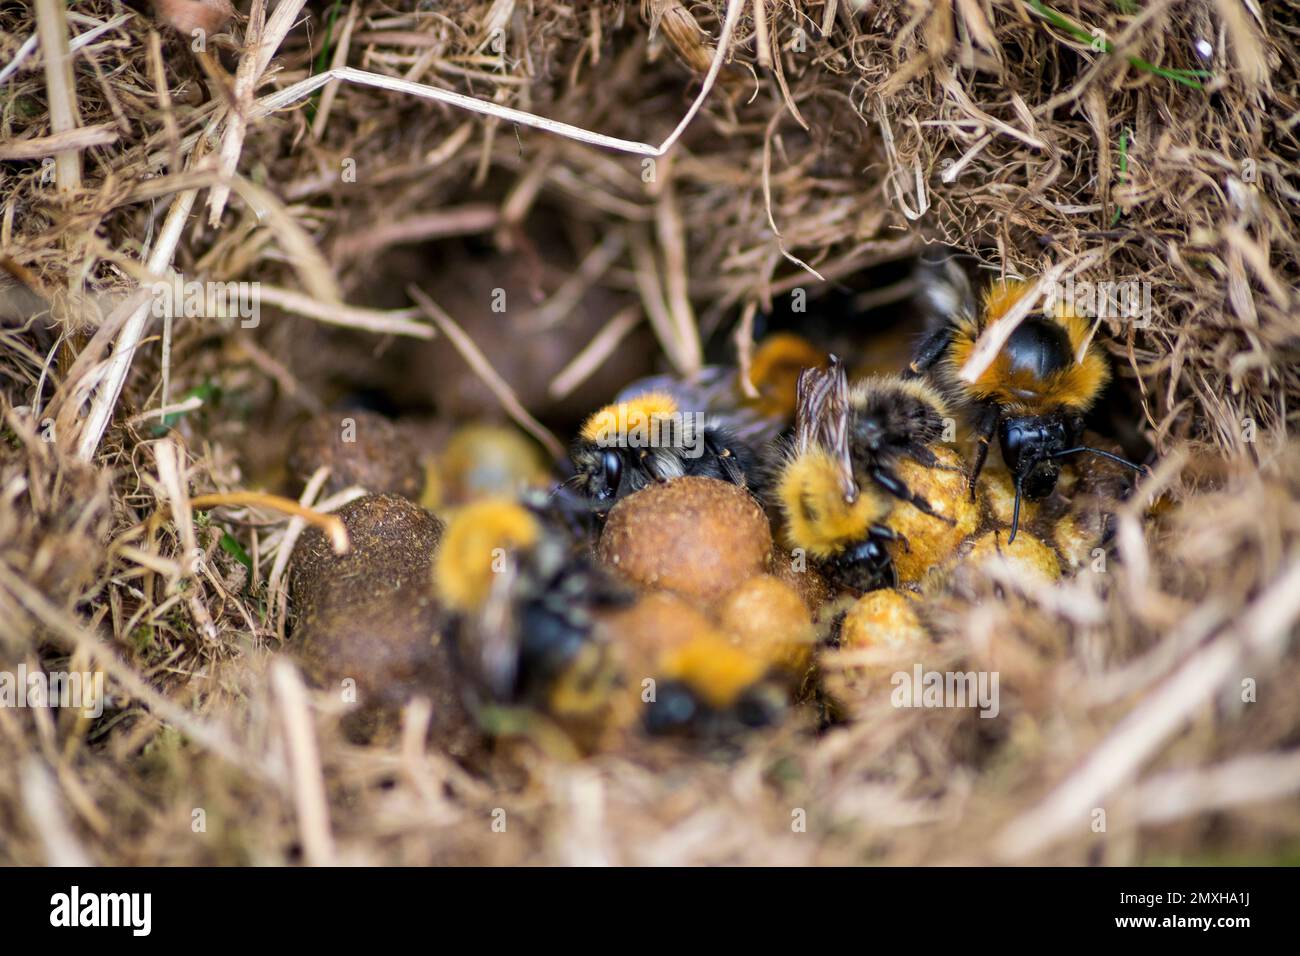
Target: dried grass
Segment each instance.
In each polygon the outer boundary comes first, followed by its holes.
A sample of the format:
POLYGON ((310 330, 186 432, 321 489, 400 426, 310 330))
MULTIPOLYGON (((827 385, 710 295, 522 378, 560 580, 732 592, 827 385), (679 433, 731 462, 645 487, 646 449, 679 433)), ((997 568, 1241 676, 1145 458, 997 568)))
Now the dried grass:
MULTIPOLYGON (((1294 859, 1300 829, 1296 625, 1300 612, 1300 451, 1291 440, 1300 383, 1300 250, 1297 245, 1300 20, 1295 3, 961 0, 957 3, 723 2, 571 5, 458 0, 426 14, 384 3, 253 4, 262 45, 252 45, 247 3, 201 55, 163 22, 109 0, 6 6, 0 16, 0 627, 0 667, 103 668, 114 704, 100 722, 65 712, 1 708, 0 861, 24 863, 857 863, 1294 859), (284 576, 300 526, 236 496, 264 480, 257 441, 286 421, 276 392, 315 408, 315 363, 363 363, 393 335, 431 337, 427 304, 391 300, 370 278, 428 240, 471 236, 525 259, 535 255, 523 225, 562 210, 583 269, 543 315, 562 325, 567 301, 599 288, 637 297, 669 363, 690 370, 715 332, 797 287, 810 291, 943 241, 1001 273, 1146 280, 1154 291, 1150 323, 1102 323, 1120 378, 1136 386, 1148 435, 1165 460, 1143 490, 1164 497, 1149 520, 1136 499, 1122 518, 1111 568, 1042 592, 990 579, 934 609, 934 664, 1000 670, 1003 717, 895 709, 881 693, 854 703, 852 723, 818 737, 794 724, 724 756, 656 744, 568 763, 516 746, 472 772, 425 744, 428 705, 413 701, 393 742, 348 744, 330 696, 306 691, 278 653, 288 631, 284 576), (189 279, 261 281, 274 314, 256 334, 207 320, 156 321, 136 289, 175 270, 189 279), (177 503, 229 503, 178 521, 177 503), (1092 832, 1095 807, 1107 810, 1107 833, 1092 832), (1257 702, 1241 702, 1244 679, 1257 681, 1257 702), (495 809, 507 811, 507 834, 492 832, 495 809)), ((596 341, 580 341, 553 389, 573 393, 638 319, 623 300, 596 341)), ((323 476, 300 506, 329 512, 348 496, 315 503, 323 476)))

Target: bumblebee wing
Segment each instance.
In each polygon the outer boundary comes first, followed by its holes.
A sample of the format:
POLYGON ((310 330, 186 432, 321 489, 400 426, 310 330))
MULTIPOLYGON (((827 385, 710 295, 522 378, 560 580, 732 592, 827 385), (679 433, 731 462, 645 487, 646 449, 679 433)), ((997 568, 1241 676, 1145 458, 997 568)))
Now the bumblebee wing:
POLYGON ((502 572, 495 575, 490 595, 470 635, 476 645, 463 656, 469 661, 491 696, 498 700, 510 700, 518 677, 519 651, 513 604, 510 599, 518 572, 511 561, 502 572))
POLYGON ((849 390, 845 368, 836 356, 830 356, 827 367, 805 369, 798 378, 794 449, 797 455, 818 445, 829 453, 836 463, 840 481, 846 500, 851 501, 856 498, 857 488, 851 461, 849 435, 850 413, 849 390))
POLYGON ((766 417, 754 410, 744 408, 718 414, 718 418, 723 421, 729 433, 740 441, 751 447, 760 448, 775 440, 784 431, 784 423, 778 419, 766 417))
POLYGON ((781 420, 765 416, 756 410, 741 404, 737 383, 737 369, 727 366, 707 366, 691 379, 683 380, 670 375, 654 376, 639 380, 621 391, 614 401, 624 402, 644 393, 654 391, 668 394, 683 411, 694 412, 699 411, 717 417, 734 437, 753 447, 765 445, 779 435, 785 424, 781 420))
POLYGON ((978 315, 978 303, 970 278, 955 256, 949 255, 942 258, 923 259, 918 267, 917 278, 919 288, 918 303, 927 318, 927 325, 932 329, 945 325, 973 319, 978 315))
MULTIPOLYGON (((802 371, 797 379, 795 424, 793 446, 796 454, 805 452, 819 443, 822 420, 833 385, 831 369, 807 368, 802 371)), ((832 356, 832 363, 839 362, 832 356)))
POLYGON ((741 487, 746 487, 750 483, 749 478, 733 456, 725 459, 721 459, 721 469, 729 482, 741 487))
POLYGON ((851 459, 849 434, 851 405, 849 399, 849 390, 845 367, 835 359, 831 368, 833 382, 823 415, 821 430, 821 443, 832 455, 837 465, 842 490, 847 502, 857 498, 857 488, 851 459))
POLYGON ((637 380, 620 391, 614 402, 626 402, 648 392, 667 393, 683 411, 708 411, 735 403, 730 394, 734 389, 735 370, 724 366, 705 366, 693 378, 686 380, 670 375, 653 376, 637 380))

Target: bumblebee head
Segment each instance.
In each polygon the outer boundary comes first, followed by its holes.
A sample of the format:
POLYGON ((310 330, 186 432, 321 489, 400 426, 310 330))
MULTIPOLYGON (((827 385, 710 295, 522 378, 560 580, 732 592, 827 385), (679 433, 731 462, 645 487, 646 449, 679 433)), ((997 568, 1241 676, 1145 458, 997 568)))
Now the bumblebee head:
POLYGON ((1018 523, 1021 496, 1039 500, 1049 496, 1055 488, 1059 476, 1061 458, 1079 453, 1094 454, 1138 472, 1143 470, 1141 466, 1104 450, 1080 444, 1084 429, 1084 417, 1079 413, 1059 409, 1049 414, 1034 416, 1021 416, 1003 419, 999 425, 999 440, 1004 461, 1013 478, 1016 492, 1009 543, 1014 542, 1018 523))
POLYGON ((1046 497, 1054 490, 1060 469, 1059 455, 1076 445, 1082 422, 1075 416, 1068 416, 1060 412, 1048 415, 1010 417, 999 423, 999 440, 1005 464, 1012 475, 1016 486, 1026 497, 1036 500, 1046 497))
POLYGON ((1056 486, 1060 471, 1060 457, 1074 450, 1082 428, 1082 416, 1058 411, 1045 415, 1031 415, 1006 418, 999 423, 998 437, 1004 461, 1013 478, 1015 490, 1015 499, 1009 543, 1014 541, 1018 527, 1021 497, 1037 500, 1049 496, 1056 486))
POLYGON ((1023 480, 1023 494, 1031 500, 1040 500, 1050 495, 1055 488, 1060 474, 1060 465, 1058 461, 1050 459, 1039 461, 1033 465, 1023 480))
POLYGON ((611 503, 618 498, 627 474, 627 457, 634 449, 647 447, 665 419, 678 413, 678 406, 671 396, 663 392, 647 392, 624 401, 605 406, 590 416, 583 425, 570 453, 575 469, 575 484, 589 498, 601 503, 611 503))
POLYGON ((542 529, 539 520, 519 503, 509 499, 492 498, 473 503, 460 509, 448 524, 434 562, 434 578, 436 590, 445 607, 453 612, 471 612, 482 608, 487 601, 496 575, 503 572, 509 555, 533 548, 540 540, 542 529))
POLYGON ((612 504, 618 497, 624 474, 623 449, 612 447, 602 447, 594 442, 579 438, 570 450, 570 456, 575 469, 574 485, 589 499, 600 504, 612 504))

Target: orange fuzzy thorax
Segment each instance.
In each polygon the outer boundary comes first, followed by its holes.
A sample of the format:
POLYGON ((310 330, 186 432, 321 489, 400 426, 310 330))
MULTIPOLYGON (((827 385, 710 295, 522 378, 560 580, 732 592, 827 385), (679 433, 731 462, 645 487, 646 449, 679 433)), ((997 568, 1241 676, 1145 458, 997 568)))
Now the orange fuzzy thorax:
POLYGON ((1032 284, 1021 280, 1004 280, 992 283, 983 295, 982 312, 986 325, 991 325, 1004 317, 1032 288, 1032 284))
POLYGON ((889 513, 889 505, 870 487, 860 490, 855 501, 846 503, 837 465, 830 454, 819 448, 814 448, 787 461, 778 481, 777 494, 785 520, 789 543, 816 558, 829 558, 850 544, 863 540, 872 524, 882 521, 889 513))
POLYGON ((801 337, 792 333, 775 333, 763 339, 755 349, 750 365, 749 378, 760 395, 751 401, 763 414, 787 418, 793 417, 795 412, 797 382, 802 369, 821 366, 826 360, 826 354, 801 337))
POLYGON ((588 441, 597 442, 640 429, 648 429, 652 420, 675 415, 678 411, 677 402, 665 392, 647 392, 625 401, 606 406, 590 416, 583 425, 580 434, 581 438, 588 441))
POLYGON ((763 678, 768 668, 764 660, 731 644, 720 636, 705 636, 693 640, 665 655, 662 667, 663 677, 680 682, 691 688, 700 699, 714 709, 721 710, 731 706, 745 691, 763 678))
MULTIPOLYGON (((1089 321, 1062 304, 1050 318, 1065 330, 1075 359, 1068 367, 1045 378, 1040 378, 1025 370, 1014 371, 1008 354, 1000 353, 976 381, 967 386, 977 400, 996 401, 1016 414, 1038 414, 1054 407, 1065 407, 1085 412, 1093 403, 1109 379, 1109 369, 1098 346, 1088 341, 1089 321)), ((980 320, 960 322, 949 355, 949 371, 955 381, 972 353, 980 333, 1003 321, 1005 317, 1032 287, 1032 283, 1015 280, 994 283, 984 294, 980 320)))
POLYGON ((434 561, 434 580, 436 590, 445 607, 458 612, 476 611, 486 604, 497 570, 494 565, 502 554, 531 548, 540 537, 541 529, 535 517, 519 504, 509 499, 486 499, 466 506, 456 512, 444 534, 434 561))

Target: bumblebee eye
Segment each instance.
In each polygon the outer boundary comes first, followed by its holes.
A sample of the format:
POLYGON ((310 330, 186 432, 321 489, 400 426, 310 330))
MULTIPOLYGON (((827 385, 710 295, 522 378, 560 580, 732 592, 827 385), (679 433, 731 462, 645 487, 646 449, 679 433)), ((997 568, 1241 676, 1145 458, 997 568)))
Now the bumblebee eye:
POLYGON ((616 451, 606 450, 603 455, 602 461, 605 482, 611 494, 617 491, 621 480, 622 460, 616 451))
POLYGON ((1014 475, 1020 470, 1020 461, 1024 440, 1023 430, 1010 422, 1003 422, 999 437, 1005 465, 1014 475))

